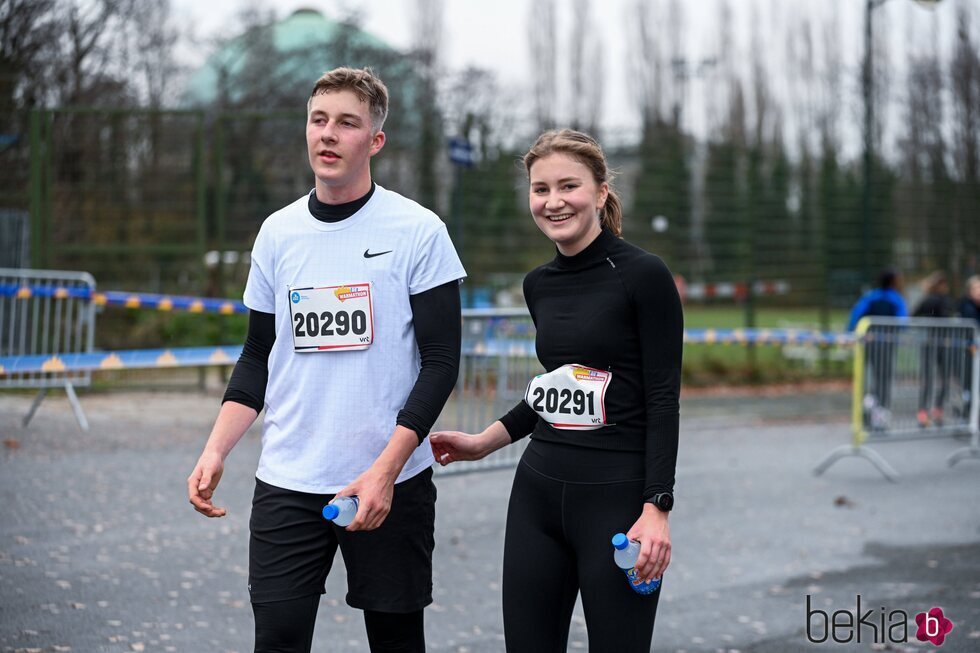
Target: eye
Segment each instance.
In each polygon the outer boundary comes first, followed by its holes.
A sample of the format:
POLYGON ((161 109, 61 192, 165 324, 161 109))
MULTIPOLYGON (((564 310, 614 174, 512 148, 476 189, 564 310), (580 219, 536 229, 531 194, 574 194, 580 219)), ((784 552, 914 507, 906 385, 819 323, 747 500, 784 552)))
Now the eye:
POLYGON ((573 190, 578 187, 578 184, 572 183, 568 183, 563 186, 563 189, 568 190, 573 190))

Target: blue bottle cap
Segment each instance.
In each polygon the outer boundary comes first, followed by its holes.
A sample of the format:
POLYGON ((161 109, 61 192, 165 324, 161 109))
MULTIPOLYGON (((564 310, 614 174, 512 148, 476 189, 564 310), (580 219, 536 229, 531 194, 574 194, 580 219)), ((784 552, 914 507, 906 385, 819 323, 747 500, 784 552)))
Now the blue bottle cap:
POLYGON ((328 504, 323 507, 322 512, 323 517, 328 520, 334 520, 339 514, 340 510, 336 505, 328 504))
POLYGON ((626 549, 629 545, 629 541, 627 537, 624 533, 618 533, 612 537, 612 542, 613 546, 618 550, 622 550, 626 549))

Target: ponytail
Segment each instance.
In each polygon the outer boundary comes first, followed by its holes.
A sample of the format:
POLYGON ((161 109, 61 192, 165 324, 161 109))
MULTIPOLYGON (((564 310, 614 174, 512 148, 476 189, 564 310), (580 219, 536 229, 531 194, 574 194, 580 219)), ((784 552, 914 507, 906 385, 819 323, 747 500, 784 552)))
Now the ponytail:
POLYGON ((599 216, 601 225, 610 230, 616 237, 622 237, 622 203, 617 193, 610 187, 605 203, 600 212, 599 216))

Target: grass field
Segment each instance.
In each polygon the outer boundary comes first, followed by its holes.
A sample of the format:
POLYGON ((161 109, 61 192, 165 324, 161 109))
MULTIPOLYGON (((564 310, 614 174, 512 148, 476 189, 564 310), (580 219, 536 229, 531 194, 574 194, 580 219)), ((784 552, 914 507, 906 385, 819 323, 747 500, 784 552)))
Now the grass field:
MULTIPOLYGON (((685 384, 695 386, 761 384, 799 381, 816 378, 842 378, 851 374, 849 351, 836 348, 825 349, 804 346, 782 347, 767 345, 755 347, 740 345, 708 345, 688 344, 684 350, 683 380, 685 384)), ((691 329, 706 328, 730 329, 746 327, 746 315, 743 307, 688 305, 685 309, 685 327, 691 329)), ((755 316, 755 328, 793 328, 821 330, 820 308, 773 308, 757 308, 755 316)), ((829 322, 829 331, 843 331, 848 315, 844 310, 831 311, 829 322)))
MULTIPOLYGON (((725 329, 746 327, 746 316, 744 308, 736 306, 720 306, 686 305, 684 311, 686 328, 712 328, 725 329)), ((756 328, 798 328, 821 329, 820 308, 778 308, 766 307, 757 309, 755 316, 756 328)), ((847 311, 835 310, 830 312, 829 331, 840 331, 844 329, 848 316, 847 311)))

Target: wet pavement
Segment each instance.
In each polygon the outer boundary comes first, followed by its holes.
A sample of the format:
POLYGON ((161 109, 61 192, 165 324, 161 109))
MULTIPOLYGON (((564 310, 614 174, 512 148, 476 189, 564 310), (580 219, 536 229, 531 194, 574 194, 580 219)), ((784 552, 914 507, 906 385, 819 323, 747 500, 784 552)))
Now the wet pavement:
MULTIPOLYGON (((684 401, 676 509, 670 520, 675 554, 663 589, 653 651, 791 653, 797 651, 928 651, 936 647, 915 640, 915 615, 938 605, 955 625, 941 651, 980 651, 980 460, 947 467, 946 456, 967 443, 946 437, 874 445, 903 476, 891 484, 864 460, 848 457, 817 478, 811 469, 829 450, 848 441, 846 389, 790 393, 693 397, 684 401), (855 612, 857 600, 878 626, 826 628, 836 611, 855 612), (885 641, 881 620, 896 641, 904 633, 910 642, 885 641), (807 638, 807 596, 811 607, 809 638, 828 641, 811 644, 807 638)), ((248 513, 260 436, 254 428, 229 458, 217 498, 230 514, 222 520, 206 520, 187 505, 185 483, 216 413, 219 394, 116 392, 81 396, 93 430, 80 433, 63 394, 46 399, 29 429, 18 425, 30 402, 29 395, 0 394, 0 652, 251 651, 252 623, 246 588, 248 513)), ((512 469, 438 477, 434 604, 426 612, 428 650, 478 653, 503 651, 500 605, 501 546, 512 469)), ((337 564, 318 614, 314 651, 368 651, 360 613, 344 605, 343 565, 337 564)), ((572 622, 569 650, 588 650, 584 621, 578 608, 572 622)))

